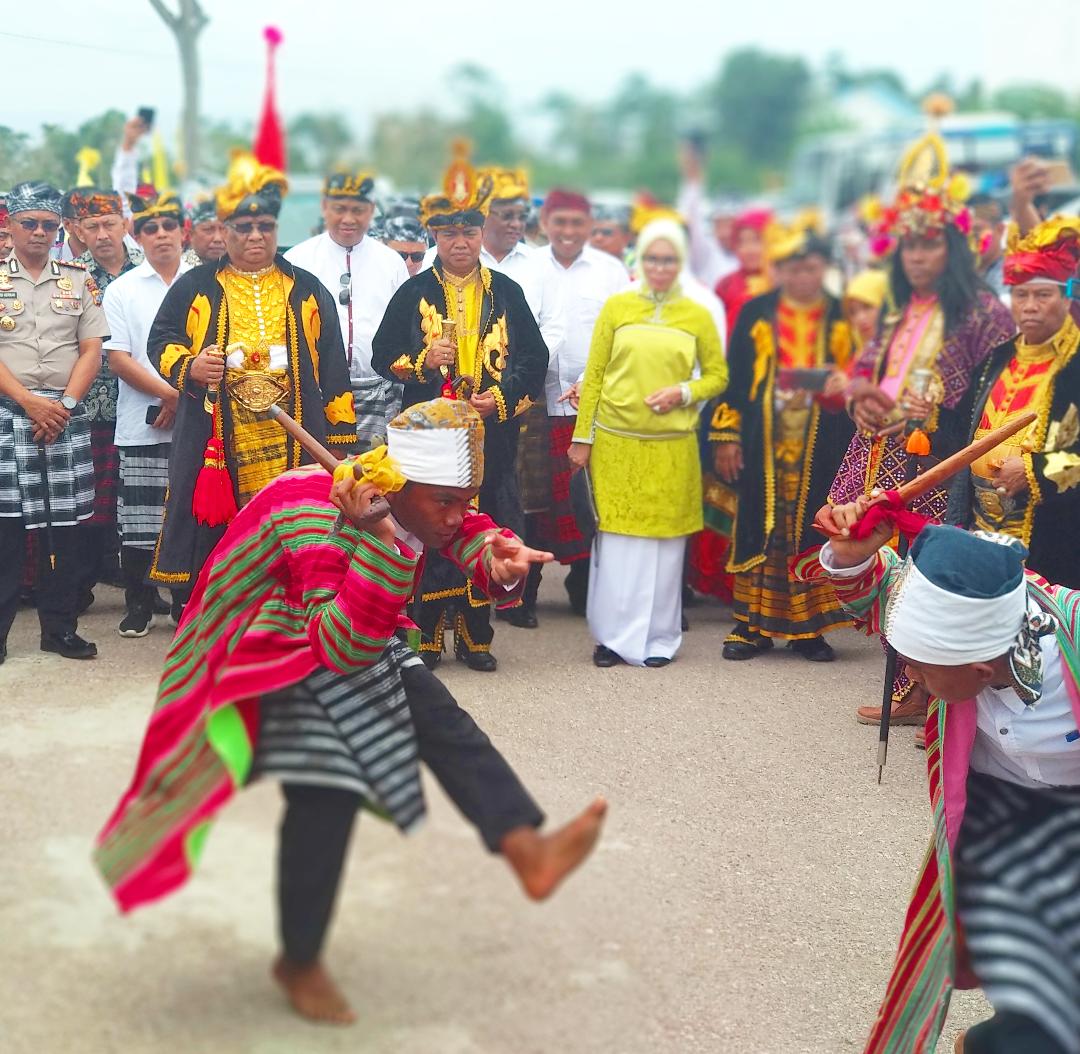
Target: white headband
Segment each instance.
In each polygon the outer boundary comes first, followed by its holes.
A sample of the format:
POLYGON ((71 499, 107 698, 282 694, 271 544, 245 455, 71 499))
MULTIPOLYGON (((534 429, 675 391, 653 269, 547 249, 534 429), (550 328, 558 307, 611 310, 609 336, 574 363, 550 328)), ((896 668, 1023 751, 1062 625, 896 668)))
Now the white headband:
POLYGON ((1027 586, 1023 577, 1012 592, 995 598, 961 596, 935 585, 910 560, 902 572, 902 580, 894 590, 886 608, 885 637, 899 655, 914 661, 943 666, 960 666, 969 663, 990 661, 1007 654, 1014 643, 1026 613, 1027 586))
POLYGON ((481 481, 473 479, 473 461, 470 450, 470 434, 467 428, 404 429, 391 426, 387 429, 389 454, 397 463, 402 474, 410 481, 423 484, 468 488, 479 485, 481 481))

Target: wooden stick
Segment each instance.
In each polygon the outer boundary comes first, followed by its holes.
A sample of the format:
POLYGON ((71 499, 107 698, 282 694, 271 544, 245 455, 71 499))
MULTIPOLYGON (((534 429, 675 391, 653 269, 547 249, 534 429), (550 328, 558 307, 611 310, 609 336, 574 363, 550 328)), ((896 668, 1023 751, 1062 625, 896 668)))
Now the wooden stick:
MULTIPOLYGON (((272 405, 267 412, 318 464, 332 474, 343 459, 339 458, 313 436, 286 412, 276 405, 272 405)), ((377 493, 372 499, 368 509, 356 526, 363 530, 385 517, 390 511, 389 503, 383 495, 377 493)), ((335 534, 340 532, 345 523, 345 516, 340 512, 330 533, 335 534)), ((363 468, 355 461, 352 467, 354 479, 359 480, 363 478, 363 468)))
MULTIPOLYGON (((1029 426, 1036 420, 1037 413, 1028 412, 989 433, 900 486, 897 491, 904 505, 908 506, 917 498, 939 486, 1011 437, 1029 426)), ((814 528, 831 538, 835 533, 831 526, 831 517, 824 516, 831 506, 824 506, 814 519, 814 528)), ((871 500, 870 505, 884 503, 884 497, 871 500)))

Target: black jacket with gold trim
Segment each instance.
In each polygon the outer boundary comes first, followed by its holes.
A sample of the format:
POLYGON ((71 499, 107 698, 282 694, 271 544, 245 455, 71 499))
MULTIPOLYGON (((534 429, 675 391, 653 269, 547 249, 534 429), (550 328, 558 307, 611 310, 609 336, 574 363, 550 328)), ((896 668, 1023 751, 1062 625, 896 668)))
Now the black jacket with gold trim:
MULTIPOLYGON (((1049 382, 1046 396, 1038 406, 1028 407, 1039 414, 1031 429, 1032 453, 1023 454, 1029 485, 1029 504, 1024 523, 1023 540, 1029 550, 1026 567, 1055 584, 1080 590, 1080 551, 1076 539, 1080 505, 1080 353, 1078 334, 1061 367, 1049 382)), ((976 392, 968 441, 973 441, 992 389, 1016 353, 1015 338, 995 347, 970 387, 976 392)), ((974 490, 969 469, 956 476, 949 491, 947 522, 969 529, 975 528, 974 490)))
MULTIPOLYGON (((774 526, 777 497, 774 432, 774 400, 777 364, 776 316, 781 293, 775 290, 748 301, 741 310, 730 341, 728 355, 730 381, 724 396, 713 409, 708 438, 711 449, 721 442, 740 442, 744 466, 735 488, 738 500, 728 571, 747 571, 763 562, 774 526)), ((832 408, 815 399, 807 434, 794 529, 799 551, 815 543, 812 520, 825 499, 853 434, 853 424, 839 404, 832 408)), ((826 297, 825 332, 818 349, 818 367, 844 364, 850 352, 851 338, 839 299, 826 297)))
MULTIPOLYGON (((192 584, 203 562, 225 530, 197 525, 191 510, 194 490, 213 420, 204 408, 205 388, 190 377, 190 364, 202 348, 216 344, 223 349, 229 344, 228 310, 221 310, 226 296, 217 275, 228 266, 228 258, 189 270, 170 288, 154 321, 147 344, 147 356, 164 378, 180 392, 169 462, 169 488, 163 527, 151 569, 151 579, 178 587, 192 584)), ((314 437, 342 456, 357 450, 356 420, 349 372, 333 297, 313 274, 295 267, 278 254, 274 263, 285 274, 287 307, 286 340, 293 391, 293 415, 314 437)), ((286 449, 289 468, 312 462, 311 458, 288 436, 286 449)), ((220 400, 224 436, 229 436, 232 425, 227 398, 220 400)), ((235 484, 236 467, 229 463, 229 473, 235 484)))

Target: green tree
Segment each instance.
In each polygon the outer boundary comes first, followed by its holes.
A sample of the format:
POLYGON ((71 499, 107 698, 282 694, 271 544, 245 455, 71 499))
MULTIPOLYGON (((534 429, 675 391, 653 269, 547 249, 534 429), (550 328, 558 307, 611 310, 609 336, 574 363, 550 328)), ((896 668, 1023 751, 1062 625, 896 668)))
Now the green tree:
POLYGON ((346 160, 355 143, 353 133, 345 117, 338 113, 324 114, 303 113, 290 122, 287 129, 287 137, 290 171, 324 174, 346 160))
POLYGON ((750 160, 761 166, 777 167, 786 162, 795 143, 806 95, 811 83, 810 70, 801 58, 769 54, 755 47, 733 51, 725 60, 709 92, 714 109, 716 129, 723 141, 741 149, 750 160))
POLYGON ((1074 116, 1072 106, 1064 93, 1055 87, 1042 84, 1031 83, 1004 86, 992 95, 992 107, 1009 112, 1024 120, 1044 118, 1065 118, 1074 116))

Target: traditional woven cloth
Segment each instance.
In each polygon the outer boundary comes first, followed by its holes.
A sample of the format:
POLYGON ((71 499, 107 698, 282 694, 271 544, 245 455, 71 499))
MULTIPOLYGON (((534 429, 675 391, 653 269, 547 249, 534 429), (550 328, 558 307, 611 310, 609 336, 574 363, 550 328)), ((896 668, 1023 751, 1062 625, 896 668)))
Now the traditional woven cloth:
POLYGON ((738 627, 752 634, 792 640, 813 638, 832 629, 852 625, 829 584, 799 582, 788 572, 792 554, 798 550, 799 541, 793 534, 800 479, 799 465, 781 468, 777 482, 776 522, 767 547, 765 561, 752 570, 734 575, 733 613, 738 627))
POLYGON ((402 384, 388 381, 380 377, 362 378, 351 379, 353 393, 357 435, 363 451, 386 442, 389 422, 402 410, 402 384))
POLYGON ((1027 1015, 1052 1034, 1069 1054, 1080 1054, 1080 787, 1034 790, 972 771, 967 782, 967 809, 956 851, 956 884, 957 910, 964 929, 971 966, 995 1011, 1010 1010, 1027 1015))
POLYGON ((168 464, 170 443, 147 446, 134 446, 119 449, 121 485, 117 505, 121 542, 124 546, 153 550, 159 537, 168 485, 168 464))
MULTIPOLYGON (((32 422, 13 401, 0 397, 0 517, 22 517, 25 529, 46 527, 45 485, 42 473, 41 449, 32 434, 32 422)), ((90 423, 79 405, 72 413, 66 428, 53 443, 44 445, 48 482, 51 521, 54 526, 69 526, 90 518, 93 513, 95 496, 90 423)), ((34 394, 56 399, 61 393, 35 389, 34 394)))
POLYGON ((117 507, 119 483, 119 453, 115 443, 115 421, 92 421, 90 432, 91 455, 94 467, 94 486, 95 490, 94 511, 90 521, 93 525, 115 527, 117 523, 117 507))
POLYGON ((550 498, 548 506, 538 516, 538 529, 542 547, 553 552, 559 562, 566 564, 589 558, 590 552, 579 529, 570 498, 570 484, 572 469, 567 454, 576 424, 576 417, 548 417, 548 461, 550 477, 550 498))
POLYGON ((416 653, 395 637, 374 665, 344 675, 321 668, 301 682, 261 699, 261 721, 251 779, 270 777, 293 783, 336 787, 360 795, 370 807, 391 817, 400 830, 408 830, 424 816, 425 806, 419 777, 417 748, 400 669, 421 662, 416 653))
MULTIPOLYGON (((251 776, 259 730, 261 699, 308 679, 322 668, 344 677, 377 665, 403 621, 402 608, 414 589, 419 556, 400 540, 393 549, 348 523, 337 533, 333 529, 338 510, 329 502, 332 475, 314 467, 286 473, 262 490, 238 513, 202 570, 169 653, 133 781, 99 837, 95 861, 123 911, 159 898, 185 882, 197 863, 213 817, 251 776)), ((498 529, 486 516, 467 516, 458 535, 442 552, 470 572, 479 589, 489 590, 487 534, 498 529)), ((380 782, 368 771, 365 778, 374 793, 381 793, 380 782)), ((408 808, 395 816, 407 823, 408 808)))

